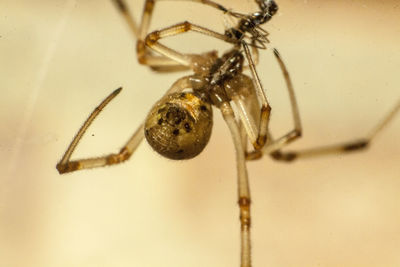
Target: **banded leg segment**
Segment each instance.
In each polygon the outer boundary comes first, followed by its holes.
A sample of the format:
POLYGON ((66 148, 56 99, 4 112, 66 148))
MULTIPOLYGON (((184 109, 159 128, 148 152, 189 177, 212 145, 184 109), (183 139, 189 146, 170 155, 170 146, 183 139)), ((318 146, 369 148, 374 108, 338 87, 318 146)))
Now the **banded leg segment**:
POLYGON ((149 48, 145 46, 144 40, 148 32, 155 3, 155 0, 146 0, 144 6, 139 28, 128 6, 124 0, 112 0, 117 8, 124 18, 132 33, 137 39, 136 51, 139 64, 147 65, 154 70, 159 71, 169 71, 184 70, 189 68, 183 66, 175 61, 165 56, 153 55, 149 49, 149 48))
POLYGON ((302 128, 301 123, 298 106, 295 95, 293 85, 291 81, 289 73, 277 49, 274 48, 273 51, 276 59, 278 63, 284 77, 289 96, 294 126, 294 129, 290 130, 290 131, 280 138, 276 140, 269 140, 270 142, 264 147, 263 151, 258 150, 250 152, 247 152, 246 157, 248 160, 252 160, 257 159, 261 157, 263 152, 268 153, 265 151, 271 151, 275 150, 292 142, 301 137, 302 133, 302 128))
POLYGON ((366 137, 352 141, 345 142, 328 146, 325 146, 295 151, 279 151, 285 144, 284 142, 278 142, 270 147, 266 146, 264 152, 269 153, 273 158, 277 160, 289 162, 299 158, 308 158, 321 156, 326 155, 340 154, 362 150, 367 148, 377 135, 379 133, 391 122, 400 111, 400 99, 396 104, 391 110, 375 127, 366 137))
POLYGON ((161 30, 153 32, 146 36, 145 42, 146 46, 147 46, 161 54, 178 62, 182 65, 194 68, 195 61, 194 63, 191 55, 183 54, 163 45, 159 43, 159 40, 163 38, 174 36, 187 32, 192 31, 212 37, 228 42, 231 40, 224 35, 213 31, 203 27, 193 24, 187 21, 165 28, 161 30))
MULTIPOLYGON (((143 11, 139 29, 124 0, 113 0, 116 4, 116 6, 123 16, 131 30, 138 40, 136 49, 139 63, 150 66, 153 70, 160 71, 169 71, 184 70, 190 68, 190 63, 186 56, 162 45, 157 42, 157 33, 164 34, 166 35, 158 38, 175 35, 191 30, 217 38, 225 41, 229 41, 229 38, 222 34, 217 33, 206 28, 186 22, 175 25, 163 30, 150 33, 146 38, 150 24, 156 0, 146 0, 143 11), (152 54, 149 47, 161 54, 161 56, 152 54)), ((227 9, 220 5, 212 1, 205 0, 193 1, 210 6, 218 9, 227 12, 227 9)))
POLYGON ((365 138, 332 145, 303 150, 282 152, 280 149, 302 136, 302 130, 298 107, 295 96, 292 83, 286 67, 278 51, 274 48, 274 54, 279 64, 285 78, 286 84, 288 89, 294 123, 294 129, 276 140, 265 146, 262 152, 266 154, 270 154, 274 159, 284 161, 292 161, 298 158, 315 157, 325 155, 346 153, 361 150, 367 148, 373 139, 396 115, 400 109, 400 100, 392 109, 365 138))
MULTIPOLYGON (((113 92, 97 106, 84 123, 74 138, 60 161, 56 167, 60 174, 79 170, 106 166, 107 165, 112 165, 121 163, 129 159, 144 138, 144 124, 142 123, 128 141, 121 149, 118 153, 114 153, 99 157, 95 157, 84 159, 70 160, 72 154, 81 139, 88 128, 94 120, 104 108, 113 98, 119 94, 122 88, 119 88, 113 92)), ((164 97, 172 93, 183 91, 185 89, 191 87, 190 76, 186 76, 176 81, 166 93, 164 97)))
POLYGON ((224 119, 228 126, 231 133, 235 148, 237 165, 238 181, 238 202, 240 210, 240 219, 241 227, 240 231, 241 241, 241 267, 251 267, 251 239, 250 235, 251 221, 250 208, 251 202, 249 184, 245 158, 244 155, 244 148, 242 142, 242 138, 239 127, 235 119, 233 111, 229 103, 225 101, 220 107, 224 119))
POLYGON ((265 92, 260 79, 256 70, 254 62, 251 55, 250 50, 247 44, 243 40, 242 45, 244 50, 254 82, 256 92, 261 102, 261 108, 259 124, 259 128, 257 141, 253 145, 256 151, 261 150, 266 143, 267 135, 269 124, 270 119, 271 107, 266 96, 265 92))
POLYGON ((60 174, 74 171, 82 169, 99 167, 112 164, 119 163, 129 158, 133 152, 140 143, 144 136, 143 131, 143 123, 139 128, 124 147, 120 151, 118 154, 112 154, 102 157, 91 158, 78 160, 74 161, 70 161, 70 157, 81 139, 88 128, 94 120, 104 108, 113 98, 119 94, 122 89, 121 87, 114 91, 95 108, 88 118, 81 127, 71 143, 60 161, 56 167, 60 174))

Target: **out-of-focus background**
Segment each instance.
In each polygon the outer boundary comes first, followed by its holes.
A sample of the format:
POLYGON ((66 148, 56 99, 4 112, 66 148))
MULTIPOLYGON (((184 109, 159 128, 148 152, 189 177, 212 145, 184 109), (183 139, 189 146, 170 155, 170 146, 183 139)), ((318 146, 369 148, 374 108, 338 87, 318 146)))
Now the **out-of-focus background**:
MULTIPOLYGON (((115 88, 123 86, 124 90, 101 114, 86 134, 73 157, 78 158, 118 151, 146 115, 151 106, 182 73, 157 74, 137 63, 135 56, 135 40, 124 21, 110 1, 56 0, 19 1, 1 0, 0 5, 0 122, 0 267, 132 266, 239 266, 239 224, 236 200, 236 175, 233 148, 227 128, 215 109, 215 125, 210 143, 203 153, 193 160, 177 162, 161 158, 144 142, 129 161, 118 166, 82 171, 60 176, 55 167, 80 125, 96 105, 115 88)), ((254 266, 400 266, 400 120, 399 116, 374 142, 368 152, 333 156, 284 164, 266 158, 248 164, 253 200, 253 222, 252 235, 254 266)), ((271 47, 277 47, 287 64, 294 83, 304 129, 304 137, 290 147, 295 149, 338 142, 364 136, 400 98, 400 6, 398 1, 355 1, 280 0, 280 12, 264 28, 270 32, 271 47)), ((292 125, 288 99, 282 76, 270 50, 261 51, 258 70, 273 108, 272 125, 275 136, 285 133, 292 125)), ((173 2, 161 1, 156 7, 151 30, 188 20, 221 32, 230 21, 217 11, 192 2, 179 1, 173 2)), ((181 51, 193 53, 230 47, 216 40, 194 34, 186 34, 164 42, 181 51)), ((252 1, 225 1, 219 3, 239 11, 248 12, 256 8, 252 1)), ((143 1, 128 1, 136 19, 140 17, 143 1)))

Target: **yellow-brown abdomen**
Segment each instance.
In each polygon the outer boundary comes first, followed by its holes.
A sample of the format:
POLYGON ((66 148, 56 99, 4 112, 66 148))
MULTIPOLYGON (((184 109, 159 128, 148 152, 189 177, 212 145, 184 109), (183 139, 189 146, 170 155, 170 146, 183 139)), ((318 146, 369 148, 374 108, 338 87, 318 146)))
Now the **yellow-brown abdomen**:
POLYGON ((148 142, 156 152, 170 159, 189 159, 198 155, 204 148, 208 142, 211 134, 212 124, 212 110, 210 104, 206 103, 192 93, 175 93, 163 98, 153 106, 146 119, 145 126, 145 136, 148 142))

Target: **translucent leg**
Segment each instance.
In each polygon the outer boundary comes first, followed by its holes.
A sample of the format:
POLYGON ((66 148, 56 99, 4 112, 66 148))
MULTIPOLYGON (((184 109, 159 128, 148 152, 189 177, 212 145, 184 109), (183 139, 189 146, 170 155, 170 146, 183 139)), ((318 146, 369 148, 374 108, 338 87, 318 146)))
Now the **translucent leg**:
POLYGON ((357 151, 367 148, 372 141, 393 119, 397 115, 400 110, 400 101, 399 100, 395 106, 392 109, 376 126, 365 138, 361 138, 355 140, 332 145, 313 148, 295 151, 287 151, 283 152, 279 150, 287 144, 287 137, 283 137, 274 142, 270 145, 265 147, 263 153, 270 153, 273 158, 277 160, 286 161, 292 161, 299 158, 305 158, 316 157, 324 155, 337 154, 342 154, 350 152, 357 151))
POLYGON ((220 107, 224 119, 228 126, 231 133, 235 148, 236 154, 236 161, 238 176, 238 202, 240 210, 240 220, 241 226, 240 230, 241 242, 241 267, 251 267, 251 240, 250 235, 251 219, 250 210, 251 200, 246 163, 244 155, 244 148, 242 143, 242 139, 239 127, 235 119, 233 111, 229 103, 225 102, 220 107))

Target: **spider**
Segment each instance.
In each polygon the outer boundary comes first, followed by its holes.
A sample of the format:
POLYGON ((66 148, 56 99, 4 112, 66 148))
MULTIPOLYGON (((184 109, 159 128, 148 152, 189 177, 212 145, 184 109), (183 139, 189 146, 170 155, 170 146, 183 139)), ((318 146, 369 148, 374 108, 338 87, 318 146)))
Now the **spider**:
POLYGON ((256 69, 258 58, 258 49, 266 49, 268 42, 268 32, 260 27, 270 20, 278 10, 278 6, 274 0, 254 0, 259 9, 254 13, 246 14, 231 11, 223 6, 210 0, 190 0, 217 9, 238 20, 236 26, 227 28, 223 34, 186 21, 148 34, 149 27, 156 0, 146 0, 139 28, 135 22, 124 0, 113 0, 137 39, 137 55, 139 63, 147 66, 156 71, 170 72, 179 70, 191 70, 192 74, 179 79, 170 87, 162 98, 152 107, 145 120, 118 153, 97 157, 75 160, 70 160, 72 153, 88 127, 108 103, 121 92, 122 88, 116 89, 95 108, 76 135, 56 167, 60 174, 85 169, 117 164, 129 159, 144 137, 153 149, 165 157, 176 160, 189 159, 198 155, 208 143, 213 125, 212 114, 212 106, 219 109, 230 131, 235 146, 238 189, 238 201, 240 217, 241 255, 241 267, 251 267, 251 240, 250 236, 251 220, 250 210, 251 199, 246 165, 246 161, 258 159, 265 155, 269 155, 275 160, 290 162, 300 158, 313 157, 329 154, 347 153, 367 148, 371 141, 395 116, 400 109, 400 100, 394 107, 365 138, 334 145, 296 151, 285 151, 281 149, 302 136, 302 130, 298 107, 289 73, 277 49, 272 49, 275 57, 284 77, 289 96, 294 124, 294 128, 281 137, 274 139, 269 128, 271 108, 256 69), (160 43, 161 39, 181 34, 190 31, 213 37, 233 45, 219 57, 217 51, 211 51, 200 54, 183 54, 160 43), (250 75, 245 74, 245 70, 249 70, 250 75))

